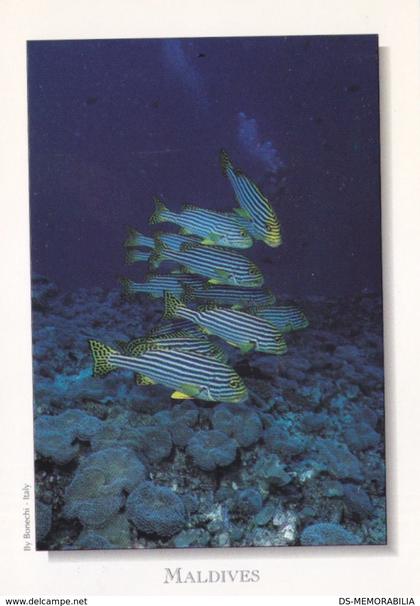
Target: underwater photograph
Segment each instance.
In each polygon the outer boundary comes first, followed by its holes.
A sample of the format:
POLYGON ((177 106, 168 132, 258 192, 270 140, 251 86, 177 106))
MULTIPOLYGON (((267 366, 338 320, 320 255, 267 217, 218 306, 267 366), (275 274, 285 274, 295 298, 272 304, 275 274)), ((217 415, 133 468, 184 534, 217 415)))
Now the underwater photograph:
POLYGON ((383 545, 387 543, 386 516, 379 119, 378 36, 374 35, 66 40, 29 41, 27 47, 29 142, 35 503, 37 550, 72 550, 383 545))

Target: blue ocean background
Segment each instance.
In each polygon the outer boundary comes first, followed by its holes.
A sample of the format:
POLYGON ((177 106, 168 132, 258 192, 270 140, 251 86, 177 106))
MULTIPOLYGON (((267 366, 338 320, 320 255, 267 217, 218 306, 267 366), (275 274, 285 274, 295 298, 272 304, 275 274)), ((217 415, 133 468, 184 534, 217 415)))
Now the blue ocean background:
POLYGON ((233 192, 218 165, 218 149, 225 147, 236 164, 269 194, 282 223, 284 245, 273 251, 258 242, 251 254, 266 271, 269 286, 279 277, 282 291, 294 295, 317 294, 350 295, 364 291, 381 292, 378 76, 377 36, 308 37, 226 38, 131 40, 39 41, 28 44, 30 172, 30 197, 32 224, 32 264, 35 272, 47 275, 63 288, 114 286, 124 260, 121 246, 128 225, 149 231, 148 219, 153 209, 152 196, 162 196, 170 208, 178 209, 184 201, 215 209, 230 209, 234 204, 233 192))
MULTIPOLYGON (((125 40, 32 41, 28 43, 28 87, 35 440, 35 474, 38 549, 84 549, 372 544, 386 544, 379 145, 378 38, 374 35, 125 40), (129 225, 150 236, 154 196, 162 197, 170 209, 179 210, 184 202, 224 211, 236 205, 231 187, 221 171, 217 154, 223 146, 235 165, 260 186, 276 210, 282 227, 283 245, 273 249, 258 241, 245 253, 255 261, 280 302, 294 302, 307 316, 310 327, 285 335, 289 351, 283 356, 241 352, 225 345, 231 363, 250 388, 250 401, 236 406, 198 401, 174 402, 167 387, 138 387, 128 371, 94 379, 87 340, 94 338, 111 345, 144 334, 161 321, 162 301, 141 296, 130 302, 121 297, 118 279, 122 275, 141 282, 148 270, 146 263, 125 266, 123 245, 129 225)), ((156 229, 176 231, 175 225, 161 224, 156 229)))

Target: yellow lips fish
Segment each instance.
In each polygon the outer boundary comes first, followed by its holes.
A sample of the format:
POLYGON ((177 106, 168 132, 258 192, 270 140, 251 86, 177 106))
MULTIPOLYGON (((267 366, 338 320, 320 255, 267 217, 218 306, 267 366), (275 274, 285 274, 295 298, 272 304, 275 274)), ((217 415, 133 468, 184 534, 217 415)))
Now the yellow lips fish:
POLYGON ((239 217, 243 220, 243 224, 248 228, 255 239, 262 240, 268 245, 272 247, 276 247, 280 245, 282 241, 279 221, 270 203, 253 181, 243 174, 239 169, 235 169, 226 151, 221 149, 220 156, 220 161, 223 173, 229 180, 234 190, 236 199, 241 208, 235 210, 239 217))
POLYGON ((103 376, 118 368, 134 371, 138 376, 138 382, 145 385, 157 383, 176 390, 170 396, 175 399, 188 399, 195 398, 208 401, 239 403, 247 399, 248 395, 247 389, 243 381, 233 368, 213 358, 187 351, 149 348, 138 356, 125 355, 97 340, 90 340, 89 344, 93 359, 93 376, 103 376))

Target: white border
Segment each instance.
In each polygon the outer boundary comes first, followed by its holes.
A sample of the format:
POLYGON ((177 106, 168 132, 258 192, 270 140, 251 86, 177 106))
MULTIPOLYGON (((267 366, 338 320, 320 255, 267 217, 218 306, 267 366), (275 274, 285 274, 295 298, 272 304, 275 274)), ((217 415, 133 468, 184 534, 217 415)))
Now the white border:
POLYGON ((356 595, 420 595, 419 401, 416 377, 419 373, 419 273, 416 254, 418 250, 419 188, 416 171, 419 156, 418 7, 416 0, 162 0, 2 0, 0 7, 1 48, 0 59, 1 110, 0 115, 2 214, 0 246, 2 278, 1 329, 0 462, 0 593, 16 595, 104 595, 201 594, 356 595), (389 545, 385 547, 317 548, 106 552, 24 553, 21 489, 24 483, 32 481, 32 443, 27 140, 25 45, 26 39, 270 35, 338 34, 378 33, 381 47, 381 100, 382 186, 386 331, 387 429, 389 545), (191 568, 259 568, 262 580, 259 584, 233 585, 163 585, 164 566, 191 568))

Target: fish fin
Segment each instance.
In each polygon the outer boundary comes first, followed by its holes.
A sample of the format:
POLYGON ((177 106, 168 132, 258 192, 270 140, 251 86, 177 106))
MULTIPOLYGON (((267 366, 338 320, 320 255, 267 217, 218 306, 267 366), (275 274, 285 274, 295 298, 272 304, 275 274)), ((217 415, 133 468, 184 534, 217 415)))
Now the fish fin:
POLYGON ((218 268, 217 270, 216 268, 216 274, 217 272, 218 276, 224 280, 228 280, 230 277, 230 275, 228 271, 218 268))
POLYGON ((127 278, 123 277, 124 278, 120 278, 119 282, 121 286, 122 291, 122 295, 125 297, 130 298, 134 295, 133 288, 134 282, 131 280, 127 278))
POLYGON ((246 343, 242 344, 241 344, 239 348, 242 354, 244 354, 248 353, 254 349, 255 347, 255 343, 251 342, 246 343))
POLYGON ((121 352, 125 353, 126 349, 129 344, 130 343, 126 341, 122 341, 118 340, 117 342, 116 340, 116 344, 118 348, 121 352))
POLYGON ((214 245, 219 243, 221 239, 221 235, 220 235, 213 232, 207 235, 203 240, 201 240, 200 244, 205 245, 214 245))
POLYGON ((181 384, 179 389, 171 394, 171 398, 176 399, 190 399, 196 397, 200 393, 200 389, 197 385, 189 384, 181 384))
POLYGON ((219 155, 219 159, 223 175, 226 176, 228 170, 233 168, 233 166, 229 157, 227 153, 224 149, 221 149, 219 155))
POLYGON ((198 311, 209 311, 214 310, 222 308, 219 306, 214 302, 209 302, 207 303, 198 307, 198 311))
POLYGON ((175 391, 171 394, 171 398, 174 399, 184 399, 182 400, 189 399, 193 399, 193 396, 188 395, 180 391, 175 391))
POLYGON ((141 261, 148 261, 150 257, 150 253, 148 252, 139 251, 139 250, 132 248, 127 248, 125 256, 125 260, 126 264, 130 264, 141 261))
POLYGON ((236 348, 238 347, 238 344, 232 341, 227 340, 226 342, 230 345, 236 348))
POLYGON ((238 216, 247 220, 251 220, 251 215, 245 209, 241 208, 233 208, 234 211, 238 216))
POLYGON ((160 198, 154 196, 153 200, 155 204, 155 210, 149 219, 149 224, 153 225, 162 222, 166 221, 165 220, 162 215, 163 213, 168 211, 168 209, 160 198))
POLYGON ((136 254, 138 251, 134 249, 130 249, 126 251, 125 256, 125 263, 127 264, 131 264, 137 261, 136 256, 136 254))
POLYGON ((156 383, 157 382, 144 375, 139 373, 137 373, 135 374, 136 384, 139 385, 152 385, 156 383))
POLYGON ((185 284, 182 285, 183 291, 183 293, 182 300, 185 304, 193 299, 194 299, 194 290, 191 285, 185 284))
POLYGON ((183 211, 190 210, 201 210, 201 208, 196 205, 188 203, 185 203, 184 205, 183 203, 181 207, 183 211))
POLYGON ((192 274, 194 273, 191 269, 186 266, 180 266, 180 272, 178 273, 185 274, 192 274))
POLYGON ((219 347, 216 345, 212 345, 210 349, 210 352, 213 357, 218 360, 222 362, 227 362, 227 356, 225 352, 219 347))
POLYGON ((164 297, 164 301, 165 307, 163 317, 163 319, 173 319, 177 314, 178 310, 186 306, 176 296, 169 292, 165 290, 164 297))
POLYGON ((196 326, 197 330, 205 335, 210 335, 212 334, 210 330, 208 328, 198 325, 196 326))
POLYGON ((93 359, 93 376, 104 376, 113 370, 117 368, 117 366, 109 362, 110 355, 119 353, 118 351, 96 340, 91 339, 88 341, 91 352, 93 359))
POLYGON ((239 304, 235 304, 230 307, 232 310, 237 311, 242 310, 244 307, 244 305, 237 303, 239 304))
POLYGON ((222 280, 218 278, 212 278, 208 280, 208 284, 213 285, 222 285, 224 284, 223 280, 222 280))
POLYGON ((192 235, 192 232, 188 229, 184 227, 180 228, 178 233, 181 235, 192 235))
POLYGON ((129 226, 128 228, 128 232, 127 237, 124 243, 124 246, 126 247, 137 246, 142 245, 138 243, 141 236, 141 234, 135 229, 129 226))
POLYGON ((166 248, 164 244, 159 238, 155 238, 155 247, 154 251, 150 254, 149 259, 149 268, 156 269, 164 259, 164 252, 166 248))
POLYGON ((181 252, 185 252, 191 250, 192 250, 200 246, 200 243, 194 242, 185 242, 181 244, 180 249, 181 252))

